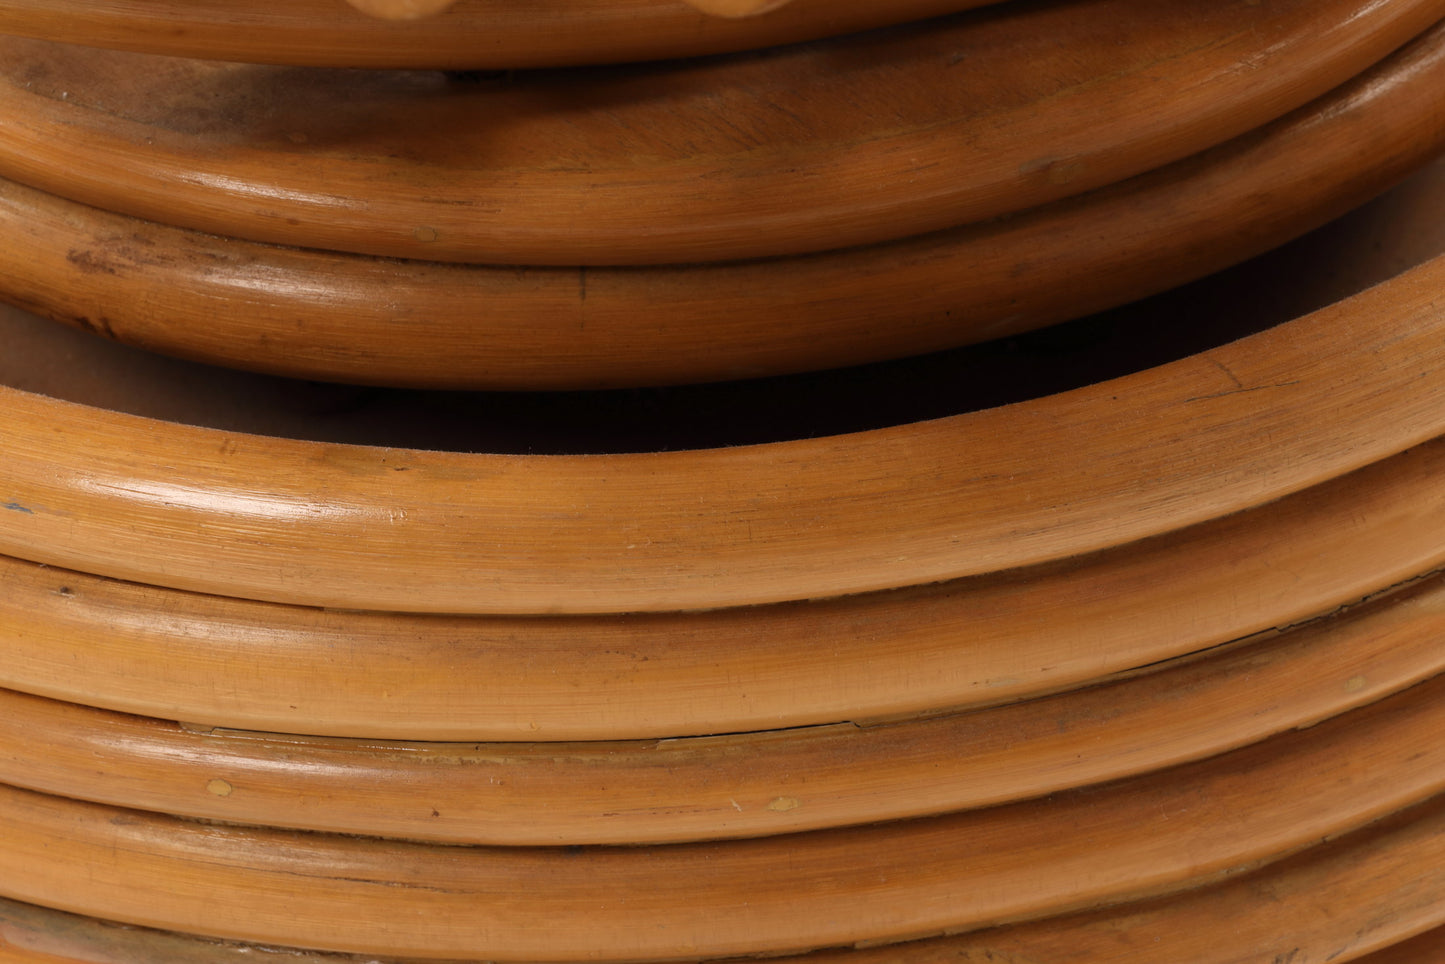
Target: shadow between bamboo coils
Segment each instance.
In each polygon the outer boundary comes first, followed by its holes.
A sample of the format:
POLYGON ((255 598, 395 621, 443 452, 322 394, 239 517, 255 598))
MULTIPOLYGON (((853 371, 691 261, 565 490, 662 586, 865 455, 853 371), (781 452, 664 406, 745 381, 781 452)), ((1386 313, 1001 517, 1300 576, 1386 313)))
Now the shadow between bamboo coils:
MULTIPOLYGON (((1368 477, 1373 477, 1377 483, 1390 481, 1399 482, 1403 480, 1405 484, 1404 491, 1408 491, 1412 484, 1418 484, 1420 479, 1424 479, 1428 480, 1433 474, 1424 466, 1428 465, 1428 461, 1417 464, 1416 470, 1410 470, 1400 471, 1400 466, 1405 466, 1413 459, 1427 458, 1428 455, 1434 447, 1428 445, 1427 447, 1408 452, 1387 462, 1382 462, 1365 470, 1353 477, 1347 477, 1349 481, 1354 483, 1354 490, 1357 495, 1360 491, 1359 483, 1361 478, 1368 477)), ((1392 781, 1381 773, 1376 780, 1365 782, 1372 783, 1382 788, 1381 792, 1387 795, 1398 793, 1405 793, 1408 798, 1409 792, 1408 787, 1403 787, 1400 783, 1392 781)), ((1334 681, 1342 688, 1347 695, 1353 685, 1360 692, 1364 692, 1364 688, 1366 684, 1366 680, 1362 678, 1356 681, 1356 677, 1362 677, 1366 674, 1355 674, 1345 679, 1342 684, 1338 680, 1334 681)), ((1402 279, 1396 279, 1398 280, 1374 290, 1374 294, 1378 296, 1382 295, 1386 297, 1394 294, 1398 295, 1400 290, 1399 286, 1402 279)), ((1180 771, 1176 770, 1162 775, 1149 775, 1133 778, 1136 780, 1147 780, 1151 778, 1157 778, 1155 781, 1161 784, 1166 781, 1171 777, 1177 777, 1180 771)), ((774 838, 770 838, 776 841, 780 841, 779 847, 789 848, 803 838, 796 835, 790 835, 784 837, 774 838)), ((1272 510, 1276 510, 1273 515, 1278 515, 1280 511, 1287 511, 1286 506, 1291 500, 1300 498, 1300 496, 1296 496, 1281 502, 1277 502, 1261 508, 1272 510)), ((42 812, 38 819, 45 820, 55 816, 55 807, 53 803, 39 808, 42 812), (44 815, 48 812, 49 816, 44 815)), ((906 832, 911 829, 916 829, 920 824, 900 824, 896 825, 889 825, 890 828, 902 832, 906 832)), ((1279 852, 1282 853, 1290 849, 1286 844, 1281 842, 1284 839, 1280 837, 1273 837, 1273 843, 1268 846, 1272 847, 1277 845, 1284 848, 1279 852)), ((1358 310, 1362 302, 1361 299, 1353 299, 1350 301, 1344 302, 1341 304, 1358 310)), ((1241 522, 1241 530, 1245 531, 1249 530, 1249 520, 1221 520, 1225 521, 1241 522)), ((764 845, 764 841, 748 841, 744 843, 749 847, 759 847, 764 845)), ((1417 735, 1424 732, 1426 728, 1413 726, 1409 730, 1417 735)), ((1358 723, 1362 719, 1368 719, 1368 714, 1364 717, 1356 716, 1352 715, 1349 719, 1354 723, 1358 723)), ((1120 818, 1122 822, 1129 824, 1131 831, 1134 829, 1135 821, 1131 819, 1120 818)), ((1191 870, 1185 871, 1186 875, 1193 874, 1197 871, 1207 875, 1207 871, 1202 871, 1199 867, 1195 867, 1191 870)), ((71 578, 74 574, 53 573, 52 575, 67 579, 71 578)), ((1393 804, 1403 806, 1407 804, 1398 798, 1391 797, 1393 804)), ((163 818, 160 825, 176 827, 182 826, 174 822, 167 823, 163 818)), ((1290 824, 1293 833, 1301 828, 1291 819, 1290 824)), ((263 854, 261 859, 263 863, 266 861, 267 857, 275 857, 277 853, 273 852, 268 855, 263 854)), ((298 932, 292 931, 292 940, 296 941, 301 939, 298 932)), ((1350 487, 1343 484, 1346 480, 1340 480, 1342 491, 1349 491, 1350 487)), ((1370 738, 1370 742, 1381 739, 1380 734, 1376 733, 1370 738)), ((1044 913, 1061 912, 1057 907, 1050 911, 1045 911, 1041 909, 1037 912, 1044 913)), ((768 858, 769 866, 774 866, 778 862, 773 858, 768 858)), ((1357 728, 1353 728, 1349 731, 1355 735, 1359 735, 1361 731, 1357 728)), ((1236 763, 1241 758, 1238 755, 1227 758, 1236 763)), ((676 857, 683 853, 672 849, 669 853, 676 857)), ((1139 680, 1146 680, 1151 677, 1141 677, 1138 680, 1130 681, 1137 686, 1139 680)), ((1264 819, 1264 816, 1261 811, 1256 811, 1255 816, 1264 819)), ((1349 517, 1354 521, 1359 519, 1352 511, 1349 517)), ((1391 600, 1382 600, 1381 606, 1394 602, 1391 600)), ((257 940, 257 934, 251 931, 248 935, 257 940)), ((1410 574, 1418 573, 1420 570, 1416 569, 1413 573, 1407 573, 1405 577, 1407 580, 1410 574)), ((1307 490, 1300 495, 1312 494, 1312 490, 1307 490)), ((1367 699, 1374 694, 1368 692, 1363 698, 1367 699)), ((1270 745, 1277 747, 1281 744, 1272 741, 1270 745)), ((1310 733, 1318 734, 1321 730, 1317 728, 1310 733)), ((981 811, 985 813, 993 813, 997 816, 997 811, 981 811)), ((29 799, 22 794, 17 800, 29 799)), ((1377 491, 1372 493, 1372 497, 1378 497, 1379 493, 1377 491)), ((74 835, 67 833, 61 835, 68 838, 74 835)), ((1015 807, 1022 807, 1027 805, 1022 804, 1012 805, 1015 807)), ((237 785, 231 785, 232 790, 234 793, 237 785)), ((171 921, 172 926, 179 926, 175 921, 171 921)), ((934 818, 936 819, 949 820, 955 818, 934 818)), ((140 824, 145 824, 148 820, 142 819, 140 824)), ((1335 484, 1327 482, 1325 486, 1332 486, 1335 484)), ((839 833, 850 833, 853 831, 839 831, 839 833)), ((73 814, 76 810, 73 807, 69 809, 73 814)), ((1224 843, 1223 847, 1227 850, 1229 845, 1224 843)), ((21 879, 25 879, 25 874, 20 874, 21 879)), ((151 822, 152 827, 157 826, 152 820, 151 822)), ((1370 303, 1368 299, 1364 299, 1364 303, 1370 303)), ((958 819, 964 819, 963 815, 959 815, 958 819)), ((313 838, 310 842, 315 843, 318 842, 313 838)), ((514 852, 512 856, 519 856, 519 854, 514 852)), ((1406 285, 1404 290, 1409 290, 1409 286, 1406 285)), ((206 792, 215 793, 214 789, 206 792)), ((1345 830, 1337 828, 1340 833, 1345 830)), ((274 838, 275 832, 266 832, 272 834, 274 838)), ((1419 689, 1414 691, 1418 696, 1419 689)), ((1356 817, 1350 817, 1349 820, 1354 820, 1356 817)), ((1203 881, 1195 881, 1197 885, 1203 881)), ((1129 683, 1119 684, 1120 685, 1130 685, 1129 683)), ((100 844, 101 848, 104 849, 104 844, 100 844)), ((1391 487, 1387 485, 1386 487, 1387 491, 1391 487)), ((1402 490, 1396 490, 1397 495, 1402 490)), ((1337 509, 1340 503, 1335 503, 1337 509)), ((923 848, 930 851, 933 848, 923 848)), ((411 853, 415 854, 417 851, 412 850, 411 853)), ((891 938, 876 938, 879 939, 893 939, 891 938)), ((64 598, 64 594, 57 594, 64 598)), ((150 857, 157 857, 153 853, 150 857)), ((1304 630, 1296 630, 1296 632, 1301 632, 1304 630)), ((1406 275, 1405 279, 1412 276, 1406 275)), ((1206 764, 1198 764, 1203 767, 1206 764)), ((1340 816, 1336 812, 1334 816, 1340 816)), ((860 829, 858 833, 864 833, 860 829)), ((1279 856, 1278 852, 1273 856, 1279 856)), ((1399 655, 1398 649, 1395 654, 1399 655)), ((1024 836, 1030 835, 1025 832, 1024 836)), ((1383 586, 1382 588, 1388 588, 1388 586, 1383 586)), ((1037 806, 1044 806, 1044 804, 1040 804, 1037 806)), ((1320 828, 1316 827, 1313 829, 1317 830, 1320 828)), ((1268 518, 1266 515, 1261 518, 1268 518)), ((1429 700, 1432 703, 1437 701, 1429 700)), ((1377 516, 1375 521, 1379 521, 1377 516)), ((792 809, 802 809, 800 807, 792 809)), ((282 835, 284 839, 289 839, 282 835)), ((1188 886, 1194 886, 1195 884, 1191 884, 1188 886)), ((1231 765, 1230 770, 1234 769, 1231 765)), ((1236 544, 1236 550, 1239 545, 1236 544)), ((971 926, 969 925, 960 925, 963 926, 971 926)), ((1357 504, 1354 508, 1358 508, 1357 504)), ((1315 506, 1318 507, 1318 502, 1315 506)), ((1418 762, 1418 759, 1413 762, 1418 762)), ((1336 760, 1337 764, 1340 761, 1336 760)), ((1194 767, 1194 764, 1189 765, 1194 767)), ((1333 802, 1338 804, 1338 801, 1333 802)), ((785 806, 784 810, 788 809, 785 806)), ((947 875, 944 875, 946 880, 947 875)), ((1418 502, 1416 506, 1418 509, 1418 502)), ((1181 792, 1188 792, 1186 790, 1181 792)), ((257 869, 253 867, 252 870, 257 869)), ((1182 884, 1179 886, 1186 886, 1182 884)), ((1122 784, 1115 786, 1121 786, 1122 784)), ((26 839, 29 839, 27 835, 26 839)), ((686 861, 681 862, 686 863, 686 861)))
MULTIPOLYGON (((162 717, 263 730, 414 739, 617 739, 762 729, 904 715, 1007 700, 1063 688, 1296 620, 1350 601, 1429 568, 1437 552, 1415 513, 1434 511, 1427 476, 1373 469, 1366 485, 1346 479, 1267 506, 1265 510, 1056 569, 827 602, 695 614, 545 620, 496 618, 468 620, 314 612, 154 590, 8 563, 6 624, 14 641, 4 683, 20 689, 162 717), (1066 644, 1026 627, 1038 611, 1072 613, 1066 644), (1136 601, 1134 635, 1119 638, 1107 601, 1125 591, 1136 601), (340 691, 330 665, 337 646, 357 668, 340 691), (832 659, 823 665, 803 657, 816 639, 828 639, 832 659), (474 677, 497 682, 479 693, 454 671, 460 658, 474 677), (1370 522, 1354 533, 1329 525, 1330 513, 1370 522), (1210 586, 1190 586, 1192 562, 1216 575, 1210 586), (1209 592, 1226 592, 1241 604, 1221 613, 1209 592), (1192 632, 1178 637, 1168 620, 1186 612, 1192 632), (537 669, 543 664, 569 667, 565 679, 537 669), (997 639, 998 648, 979 649, 970 638, 997 639), (143 617, 156 609, 171 615, 163 624, 143 617), (1317 574, 1307 586, 1296 584, 1296 571, 1317 574), (1319 558, 1341 560, 1327 568, 1311 566, 1319 558)), ((1343 344, 1349 334, 1340 331, 1310 336, 1343 344)))
POLYGON ((915 585, 1046 562, 1147 538, 1268 502, 1409 448, 1445 431, 1438 395, 1444 321, 1435 295, 1445 275, 1443 258, 1345 301, 1209 353, 1071 392, 977 413, 850 435, 722 449, 622 455, 533 457, 477 455, 308 443, 169 425, 2 389, 0 407, 13 427, 0 445, 0 482, 11 506, 0 519, 0 549, 19 558, 163 586, 300 604, 416 612, 569 613, 683 610, 758 604, 915 585), (1031 452, 1074 451, 1070 466, 1034 459, 1031 452), (1322 357, 1315 344, 1349 346, 1322 357))
POLYGON ((517 270, 383 260, 254 244, 177 229, 84 207, 16 184, 0 182, 0 258, 6 301, 147 350, 298 377, 454 388, 570 388, 700 381, 849 364, 939 349, 1027 330, 1141 296, 1258 253, 1361 202, 1438 152, 1445 135, 1436 119, 1445 107, 1445 31, 1437 27, 1349 83, 1270 125, 1200 155, 1104 189, 994 222, 871 248, 810 257, 691 267, 517 270))

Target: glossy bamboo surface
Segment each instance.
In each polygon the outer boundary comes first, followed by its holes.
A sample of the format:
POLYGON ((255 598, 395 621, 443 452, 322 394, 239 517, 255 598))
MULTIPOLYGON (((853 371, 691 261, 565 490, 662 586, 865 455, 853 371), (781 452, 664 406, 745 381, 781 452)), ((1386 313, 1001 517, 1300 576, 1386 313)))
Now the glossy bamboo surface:
POLYGON ((0 691, 0 782, 72 798, 230 822, 446 842, 520 845, 648 843, 743 837, 849 825, 979 808, 1147 772, 1218 753, 1348 711, 1445 670, 1437 641, 1445 630, 1445 589, 1433 579, 1425 587, 1272 639, 1256 640, 1146 675, 1045 699, 1008 704, 972 713, 865 727, 848 725, 640 743, 413 743, 323 740, 181 726, 0 691))
POLYGON ((761 839, 650 848, 461 848, 200 824, 10 789, 0 791, 0 885, 6 896, 97 916, 230 938, 357 952, 438 957, 483 956, 498 960, 652 960, 800 950, 865 941, 898 940, 1081 909, 1178 890, 1285 856, 1418 803, 1445 789, 1445 688, 1426 683, 1350 714, 1204 762, 1039 801, 935 818, 761 839))
POLYGON ((457 0, 346 0, 352 7, 371 16, 389 20, 413 20, 437 15, 453 5, 457 0))
POLYGON ((686 0, 690 6, 713 15, 727 17, 744 17, 755 16, 775 10, 792 1, 790 0, 686 0))
POLYGON ((0 411, 12 427, 0 444, 0 550, 20 558, 173 588, 321 606, 421 612, 561 613, 678 610, 765 603, 912 585, 1027 565, 1115 546, 1262 504, 1397 453, 1445 431, 1444 314, 1436 296, 1445 280, 1445 259, 1439 259, 1341 303, 1201 355, 1082 389, 986 411, 850 435, 711 450, 567 457, 498 456, 308 443, 169 425, 0 388, 0 411), (1067 465, 1040 455, 1064 450, 1074 455, 1067 465))
MULTIPOLYGON (((1090 572, 1045 571, 827 603, 675 616, 550 620, 459 620, 314 612, 157 591, 12 563, 6 574, 6 686, 153 715, 263 730, 438 739, 608 739, 739 731, 897 715, 1014 699, 1087 681, 1319 613, 1432 567, 1439 552, 1430 459, 1386 465, 1172 540, 1061 566, 1090 572), (1129 598, 1131 619, 1121 626, 1111 600, 1129 598), (355 672, 331 672, 338 651, 355 672), (1038 613, 1070 613, 1062 625, 1038 613), (814 658, 823 639, 830 659, 814 658)), ((1438 179, 1427 172, 1368 208, 1274 255, 1133 313, 1147 320, 1163 314, 1192 329, 1218 313, 1264 325, 1330 301, 1405 268, 1440 248, 1438 179)), ((273 393, 296 388, 156 358, 30 321, 6 324, 2 377, 92 403, 280 435, 338 419, 279 419, 273 393)), ((412 432, 437 421, 399 413, 412 432)), ((548 429, 522 419, 530 445, 548 429)), ((1024 350, 1024 367, 1033 372, 1046 358, 1024 350)), ((1118 336, 1101 350, 1122 350, 1118 336)))
POLYGON ((1157 172, 1018 216, 885 245, 815 256, 720 265, 625 269, 501 268, 383 260, 228 240, 89 208, 9 182, 0 184, 0 295, 14 304, 147 350, 287 375, 366 383, 468 388, 564 388, 693 382, 845 365, 949 347, 1038 327, 1153 292, 1245 258, 1353 206, 1439 153, 1445 140, 1445 28, 1436 28, 1381 65, 1269 127, 1157 172))
POLYGON ((826 952, 795 960, 799 964, 1025 964, 1187 964, 1342 964, 1438 964, 1445 941, 1445 863, 1445 823, 1439 799, 1255 872, 1228 878, 1224 883, 1138 905, 890 947, 826 952))
POLYGON ((539 619, 465 619, 337 612, 274 606, 149 588, 0 559, 7 594, 0 600, 4 685, 76 702, 224 727, 347 736, 463 740, 601 740, 745 731, 874 719, 1010 701, 1082 684, 1314 616, 1391 587, 1445 562, 1436 533, 1445 522, 1445 443, 1433 442, 1315 489, 1172 536, 1049 567, 907 591, 808 604, 647 617, 539 619))
POLYGON ((426 20, 381 23, 333 0, 181 0, 0 0, 0 33, 152 53, 232 61, 338 67, 466 69, 536 67, 685 57, 767 47, 942 15, 982 5, 986 0, 798 0, 761 18, 729 19, 707 16, 669 0, 461 0, 453 10, 426 20))
MULTIPOLYGON (((1258 870, 1154 901, 1121 905, 1099 911, 878 948, 827 951, 804 957, 778 959, 784 964, 940 964, 1025 961, 1031 964, 1159 964, 1239 964, 1244 961, 1288 959, 1293 964, 1438 964, 1445 938, 1445 807, 1436 800, 1258 870)), ((232 964, 239 961, 284 962, 288 964, 404 964, 397 958, 361 958, 198 939, 187 935, 125 927, 29 905, 0 900, 0 961, 12 964, 232 964)))
POLYGON ((1443 0, 1286 0, 1201 4, 1188 0, 1077 0, 1067 3, 1004 5, 972 15, 745 57, 653 67, 461 81, 425 74, 306 72, 141 57, 10 38, 0 44, 0 175, 95 206, 175 225, 271 243, 431 260, 536 265, 656 264, 789 255, 899 238, 996 216, 1096 188, 1185 157, 1277 118, 1365 70, 1445 15, 1443 0))

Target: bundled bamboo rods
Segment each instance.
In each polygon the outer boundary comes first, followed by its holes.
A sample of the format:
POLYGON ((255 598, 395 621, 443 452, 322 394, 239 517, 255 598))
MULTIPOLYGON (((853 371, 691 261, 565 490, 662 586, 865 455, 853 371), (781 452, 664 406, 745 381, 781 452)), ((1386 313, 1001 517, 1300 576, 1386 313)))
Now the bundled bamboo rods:
POLYGON ((4 685, 75 702, 235 728, 366 737, 456 740, 609 740, 744 731, 896 716, 1012 701, 1084 684, 1314 616, 1389 588, 1445 563, 1436 533, 1445 522, 1445 443, 1436 441, 1268 505, 1156 540, 1048 567, 908 591, 798 605, 647 617, 580 617, 561 619, 464 619, 306 610, 167 591, 0 559, 6 594, 0 600, 4 685))
MULTIPOLYGON (((1445 943, 1445 806, 1437 799, 1258 870, 1161 899, 1117 905, 1092 912, 871 949, 829 951, 779 960, 783 964, 930 964, 1014 954, 1052 964, 1155 964, 1163 956, 1178 964, 1235 964, 1244 948, 1317 960, 1371 964, 1435 964, 1445 943)), ((127 964, 163 960, 171 964, 230 964, 277 959, 292 964, 363 964, 358 958, 199 939, 188 935, 127 927, 10 901, 0 901, 0 960, 10 964, 127 964)), ((390 957, 380 964, 409 964, 390 957)), ((366 964, 378 964, 376 955, 366 955, 366 964)))
POLYGON ((8 789, 0 790, 0 885, 5 896, 96 916, 220 937, 351 952, 444 958, 478 956, 498 960, 669 960, 810 949, 866 941, 893 941, 1052 915, 1182 890, 1289 855, 1425 800, 1445 788, 1445 693, 1438 682, 1428 682, 1340 717, 1208 760, 1042 800, 934 818, 760 839, 646 848, 466 848, 209 825, 8 789))
POLYGON ((1274 638, 1249 641, 1208 656, 1080 691, 961 714, 862 727, 848 725, 664 741, 476 744, 332 740, 186 727, 0 691, 0 782, 78 799, 231 822, 445 842, 517 845, 652 843, 756 836, 976 809, 1161 769, 1221 752, 1348 711, 1445 671, 1436 641, 1445 629, 1445 591, 1436 578, 1416 589, 1274 638))
POLYGON ((1285 960, 1374 964, 1435 964, 1445 943, 1445 872, 1441 872, 1445 835, 1440 798, 1251 873, 1227 877, 1224 882, 1138 904, 906 944, 862 950, 831 951, 796 959, 796 964, 951 964, 956 961, 1024 960, 1061 964, 1154 964, 1162 960, 1184 964, 1234 964, 1242 960, 1285 960))
POLYGON ((0 175, 97 207, 207 232, 271 243, 427 260, 526 265, 656 264, 791 255, 901 238, 1022 210, 1143 173, 1254 129, 1343 84, 1445 16, 1442 0, 1284 0, 1268 4, 1201 5, 1183 0, 1085 0, 1021 7, 1019 15, 963 18, 780 51, 774 56, 611 71, 579 85, 570 74, 459 85, 412 75, 311 75, 192 61, 153 62, 136 56, 11 39, 0 42, 0 175))
POLYGON ((1435 294, 1445 275, 1445 259, 1439 259, 1342 302, 1211 352, 1067 393, 966 415, 848 435, 723 449, 605 456, 496 456, 320 444, 171 425, 161 434, 146 420, 0 388, 0 410, 13 427, 0 443, 1 550, 20 558, 157 585, 265 600, 357 609, 503 614, 659 611, 747 605, 908 586, 1034 564, 1124 544, 1262 504, 1397 453, 1445 431, 1442 312, 1435 294), (1033 457, 1063 446, 1077 456, 1066 465, 1033 457), (1325 356, 1314 350, 1322 342, 1343 347, 1325 356))
POLYGON ((1129 299, 1242 259, 1353 206, 1433 157, 1445 142, 1445 29, 1437 27, 1376 67, 1285 118, 1211 151, 1103 190, 1009 218, 888 245, 815 256, 720 265, 622 269, 515 269, 394 261, 256 244, 173 228, 81 206, 16 184, 0 182, 0 298, 145 349, 281 374, 373 383, 462 388, 553 388, 688 382, 840 365, 942 348, 1026 330, 1129 299))

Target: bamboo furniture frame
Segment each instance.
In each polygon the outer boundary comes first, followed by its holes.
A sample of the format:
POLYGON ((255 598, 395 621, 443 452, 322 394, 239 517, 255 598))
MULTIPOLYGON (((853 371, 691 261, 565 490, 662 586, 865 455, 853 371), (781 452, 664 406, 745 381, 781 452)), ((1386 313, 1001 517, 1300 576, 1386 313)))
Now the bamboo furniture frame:
POLYGON ((1010 213, 1122 180, 1251 131, 1354 77, 1445 16, 1442 0, 1280 0, 1267 4, 1199 4, 1189 0, 1073 0, 872 33, 757 57, 602 72, 456 85, 410 74, 337 75, 173 61, 10 38, 0 40, 0 175, 97 207, 198 230, 270 243, 428 260, 531 265, 656 264, 791 255, 895 239, 1010 213))
POLYGON ((885 5, 867 0, 798 0, 761 18, 727 19, 706 16, 666 0, 466 0, 442 16, 410 22, 383 22, 350 11, 336 0, 292 0, 284 5, 257 0, 0 0, 0 33, 165 55, 248 62, 337 67, 462 69, 542 67, 697 56, 787 44, 949 14, 984 4, 990 0, 893 0, 885 5), (556 29, 560 19, 571 29, 556 29))
POLYGON ((851 364, 943 348, 1027 330, 1153 292, 1242 259, 1352 207, 1430 158, 1445 144, 1445 28, 1438 27, 1350 83, 1259 131, 1146 176, 1013 217, 892 244, 809 257, 694 267, 513 269, 382 260, 229 240, 88 208, 9 182, 0 182, 0 296, 28 309, 151 351, 300 377, 450 388, 567 388, 690 382, 851 364))
POLYGON ((1150 673, 1045 699, 1011 703, 966 714, 863 727, 848 725, 640 743, 415 743, 332 740, 187 727, 0 691, 0 782, 56 795, 227 822, 444 842, 504 845, 636 844, 760 836, 976 809, 1161 769, 1215 754, 1335 716, 1445 671, 1437 641, 1445 630, 1445 589, 1436 578, 1419 589, 1271 639, 1251 641, 1150 673))
POLYGON ((793 0, 685 0, 693 7, 706 13, 727 17, 751 17, 777 10, 793 0))
MULTIPOLYGON (((412 964, 711 961, 761 956, 798 964, 941 964, 945 961, 1224 964, 1241 943, 1276 960, 1407 964, 1445 944, 1445 374, 1445 254, 1403 270, 1445 232, 1409 217, 1390 224, 1408 239, 1351 262, 1328 283, 1268 292, 1285 324, 1177 360, 1025 401, 875 429, 742 445, 541 456, 351 444, 213 428, 173 397, 180 421, 54 397, 2 358, 21 386, 0 390, 0 891, 0 964, 221 964, 241 958, 412 964)), ((307 277, 334 330, 312 348, 338 355, 345 279, 445 279, 426 306, 484 278, 522 315, 560 293, 585 324, 588 277, 610 311, 670 286, 797 270, 787 297, 826 323, 827 272, 867 263, 879 299, 906 263, 916 286, 1005 238, 995 269, 1036 261, 1036 275, 976 284, 971 338, 1044 324, 1063 300, 1017 298, 1019 286, 1101 275, 1082 295, 1107 301, 1244 254, 1399 179, 1445 142, 1445 0, 1019 0, 937 22, 711 61, 510 77, 222 65, 0 37, 1 227, 22 252, 11 300, 121 340, 143 328, 105 313, 107 296, 165 325, 145 296, 190 278, 190 312, 261 277, 253 297, 309 326, 276 291, 307 277), (1075 260, 1028 237, 1081 248, 1104 218, 1111 243, 1075 260)), ((350 0, 384 15, 430 3, 437 29, 496 14, 485 1, 350 0)), ((5 326, 116 359, 130 350, 11 312, 5 326)), ((894 338, 895 353, 922 350, 962 288, 937 286, 930 319, 894 338)), ((709 296, 704 283, 631 319, 634 333, 709 296)), ((608 34, 602 27, 583 41, 539 41, 516 56, 582 56, 608 34)), ((575 379, 580 342, 519 377, 575 379)), ((53 0, 48 24, 115 17, 114 0, 84 13, 53 0)), ((607 366, 604 385, 697 377, 607 366)), ((466 330, 455 310, 418 356, 466 330)), ((301 0, 264 24, 302 23, 316 12, 301 0)), ((741 14, 770 0, 686 0, 741 14)), ((130 0, 137 23, 175 0, 130 0)), ((749 362, 722 351, 711 361, 722 378, 749 362)), ((0 0, 0 32, 25 1, 0 0)), ((305 60, 348 49, 314 40, 305 60)), ((618 14, 653 0, 599 0, 618 14)), ((254 45, 272 60, 283 29, 254 45)))
POLYGON ((355 952, 447 958, 480 954, 495 960, 653 960, 801 950, 866 941, 894 941, 1060 913, 1176 891, 1279 858, 1422 802, 1445 788, 1445 687, 1426 683, 1344 716, 1206 761, 1039 801, 920 820, 755 840, 648 848, 463 848, 208 825, 0 788, 0 887, 12 898, 129 922, 236 939, 355 952), (1285 780, 1297 794, 1276 792, 1285 780))

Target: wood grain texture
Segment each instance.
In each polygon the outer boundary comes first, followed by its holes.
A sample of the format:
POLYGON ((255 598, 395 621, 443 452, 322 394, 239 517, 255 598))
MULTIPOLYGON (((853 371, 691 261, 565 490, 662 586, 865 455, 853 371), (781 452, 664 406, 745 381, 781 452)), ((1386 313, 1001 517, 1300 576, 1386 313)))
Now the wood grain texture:
POLYGON ((9 182, 0 182, 0 294, 14 304, 150 351, 279 374, 365 383, 452 388, 576 388, 706 381, 838 366, 939 349, 1023 331, 1151 293, 1253 255, 1353 206, 1439 153, 1445 142, 1445 29, 1436 28, 1382 64, 1273 125, 1168 168, 1017 216, 896 243, 809 257, 690 267, 513 269, 374 259, 224 239, 89 208, 9 182))
POLYGON ((157 585, 266 600, 353 609, 472 613, 566 613, 680 610, 756 604, 915 585, 1038 563, 1123 544, 1262 504, 1397 453, 1445 431, 1445 314, 1436 296, 1445 277, 1444 257, 1326 309, 1199 356, 1063 394, 976 413, 849 435, 723 449, 599 456, 498 456, 308 443, 169 425, 0 388, 0 412, 12 427, 0 443, 0 551, 19 558, 157 585), (1068 465, 1042 455, 1068 449, 1076 456, 1068 465))
POLYGON ((10 789, 0 790, 0 890, 9 897, 96 916, 229 938, 364 953, 513 960, 650 960, 803 950, 866 941, 890 941, 1062 913, 1189 888, 1283 857, 1406 808, 1445 790, 1445 689, 1433 681, 1324 723, 1209 760, 1085 791, 946 817, 761 839, 647 848, 461 848, 200 824, 10 789))
MULTIPOLYGON (((1073 964, 1224 964, 1283 959, 1298 964, 1438 964, 1445 937, 1445 809, 1438 799, 1259 870, 1155 901, 1120 905, 1099 911, 878 948, 834 951, 778 960, 786 964, 1073 964)), ((10 964, 230 964, 258 961, 281 964, 416 964, 392 958, 337 956, 299 950, 198 939, 188 935, 123 926, 11 901, 0 901, 0 960, 10 964)))
POLYGON ((94 206, 174 225, 263 242, 429 260, 534 265, 682 263, 797 254, 899 238, 1005 214, 1116 182, 1240 135, 1306 103, 1368 68, 1445 15, 1443 0, 1282 0, 1201 4, 1186 0, 1080 0, 1068 3, 1002 5, 994 11, 753 56, 652 67, 458 81, 426 74, 308 72, 144 57, 9 38, 0 45, 0 175, 94 206))
POLYGON ((1135 677, 1070 693, 958 715, 863 727, 850 725, 638 743, 416 743, 329 740, 189 727, 0 691, 0 782, 61 796, 127 807, 238 823, 444 842, 508 845, 635 844, 760 836, 976 809, 1152 771, 1222 752, 1343 713, 1445 671, 1437 640, 1445 630, 1445 588, 1437 580, 1340 617, 1135 677))
POLYGON ((0 0, 0 33, 150 53, 231 61, 336 67, 465 69, 539 67, 695 56, 773 46, 943 15, 986 4, 989 0, 893 0, 885 5, 868 0, 797 0, 763 18, 727 19, 707 16, 673 0, 461 0, 450 11, 428 20, 381 23, 332 0, 293 0, 284 4, 259 0, 0 0))

